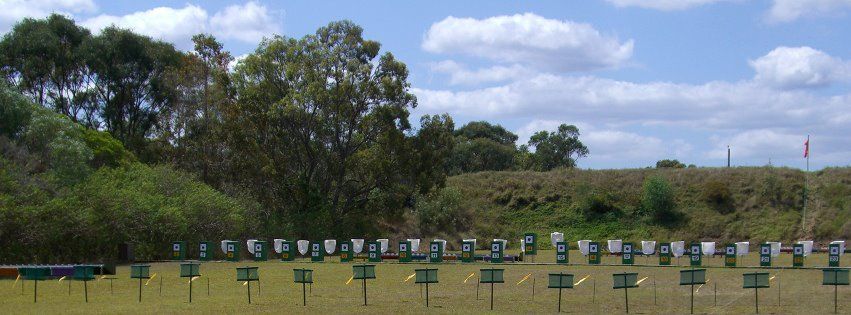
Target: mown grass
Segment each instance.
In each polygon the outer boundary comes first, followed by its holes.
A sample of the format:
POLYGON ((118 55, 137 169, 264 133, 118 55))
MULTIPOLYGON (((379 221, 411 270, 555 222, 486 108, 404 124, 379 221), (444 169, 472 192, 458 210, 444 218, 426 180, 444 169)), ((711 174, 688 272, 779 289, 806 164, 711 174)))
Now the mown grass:
MULTIPOLYGON (((567 266, 520 264, 497 265, 477 263, 410 264, 382 263, 377 266, 377 279, 368 282, 369 306, 363 307, 361 282, 346 283, 352 273, 350 264, 338 263, 336 258, 328 258, 326 263, 292 262, 244 262, 236 263, 212 262, 202 264, 201 271, 203 276, 194 281, 193 302, 188 304, 188 281, 178 277, 178 263, 154 263, 151 272, 158 274, 143 290, 143 302, 137 302, 138 280, 129 279, 129 266, 120 266, 111 295, 108 280, 89 282, 89 303, 83 303, 82 283, 74 282, 69 296, 67 283, 54 280, 39 282, 39 303, 32 302, 32 281, 27 281, 22 295, 20 281, 0 280, 0 305, 4 314, 44 314, 67 313, 71 314, 182 313, 355 313, 359 314, 488 313, 490 287, 483 284, 479 289, 480 299, 476 299, 476 278, 463 282, 470 274, 478 274, 480 268, 505 268, 505 283, 495 285, 495 313, 555 313, 557 290, 546 288, 546 274, 552 272, 574 273, 576 281, 588 275, 588 279, 574 288, 563 292, 562 311, 572 313, 621 313, 625 311, 623 290, 612 290, 612 273, 639 272, 639 279, 647 277, 638 287, 629 291, 630 313, 688 313, 690 287, 679 286, 679 272, 684 267, 616 266, 588 266, 581 255, 575 251, 570 254, 576 264, 567 266), (415 268, 438 267, 440 284, 430 285, 430 308, 426 308, 420 296, 420 286, 405 281, 415 268), (260 266, 260 291, 252 284, 252 305, 247 303, 247 287, 236 281, 234 268, 243 265, 260 266), (302 306, 301 286, 292 282, 294 268, 313 268, 315 282, 308 296, 307 307, 302 306), (521 284, 516 284, 528 274, 533 275, 521 284), (163 284, 161 296, 159 292, 160 278, 163 284), (210 296, 206 286, 208 278, 210 282, 210 296), (533 283, 535 288, 534 301, 532 297, 533 283)), ((760 290, 760 313, 800 314, 805 313, 817 314, 833 312, 833 287, 821 286, 821 270, 766 269, 774 278, 769 289, 760 290)), ((695 291, 695 313, 714 313, 737 314, 754 312, 754 293, 752 289, 741 289, 742 273, 754 271, 758 268, 721 268, 722 258, 705 257, 705 265, 716 267, 708 270, 709 283, 695 291)), ((840 313, 851 313, 851 291, 846 287, 839 287, 840 313)), ((824 265, 827 259, 823 253, 808 257, 807 266, 824 265)), ((791 266, 791 255, 783 254, 775 261, 775 266, 791 266)), ((542 251, 536 260, 540 262, 553 262, 553 251, 542 251)), ((657 265, 657 257, 638 257, 637 264, 657 265)), ((739 266, 757 266, 757 256, 752 253, 739 266)), ((617 264, 620 257, 609 256, 603 259, 603 264, 617 264)), ((688 262, 684 257, 679 263, 683 266, 688 262)))

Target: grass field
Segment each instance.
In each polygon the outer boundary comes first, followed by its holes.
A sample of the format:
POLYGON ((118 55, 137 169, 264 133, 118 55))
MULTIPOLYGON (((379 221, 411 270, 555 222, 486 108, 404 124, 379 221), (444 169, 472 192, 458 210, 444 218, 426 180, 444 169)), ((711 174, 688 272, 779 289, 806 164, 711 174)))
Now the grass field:
MULTIPOLYGON (((369 305, 364 308, 360 281, 345 284, 352 274, 351 264, 341 264, 336 257, 329 257, 325 263, 295 262, 212 262, 201 264, 202 276, 193 282, 193 302, 188 304, 188 281, 178 277, 179 262, 152 263, 151 273, 157 275, 143 289, 142 303, 138 302, 138 280, 129 278, 129 266, 119 266, 111 294, 109 281, 101 280, 88 283, 89 303, 84 303, 82 282, 72 282, 70 296, 67 282, 54 280, 38 282, 38 303, 33 304, 33 282, 27 280, 22 295, 21 282, 0 280, 0 313, 14 314, 25 313, 51 314, 58 313, 300 313, 489 313, 490 286, 483 283, 479 289, 480 298, 476 300, 477 276, 463 282, 472 273, 478 275, 480 268, 505 268, 505 284, 495 284, 495 313, 556 313, 557 289, 547 289, 547 274, 551 272, 573 273, 576 280, 591 276, 573 289, 563 290, 562 311, 572 313, 621 313, 625 311, 623 290, 612 290, 612 273, 639 272, 640 287, 629 290, 630 313, 689 313, 689 287, 678 285, 680 267, 655 267, 658 257, 637 257, 635 266, 588 266, 583 256, 573 250, 570 257, 576 265, 561 266, 546 264, 416 264, 380 263, 376 268, 377 280, 368 280, 367 289, 369 305), (439 283, 430 285, 430 308, 426 308, 420 293, 421 287, 405 279, 417 269, 426 266, 439 268, 439 283), (235 280, 235 266, 259 266, 260 288, 252 282, 252 304, 247 304, 247 287, 235 280), (292 283, 294 268, 313 268, 315 282, 308 293, 306 307, 302 306, 301 285, 292 283), (533 275, 521 284, 516 284, 528 274, 533 275)), ((801 313, 820 314, 833 312, 833 287, 821 285, 822 275, 819 269, 766 269, 772 275, 771 288, 759 290, 760 313, 801 313)), ((709 283, 695 290, 695 313, 754 313, 754 289, 742 289, 742 274, 759 268, 721 268, 722 257, 704 258, 709 283)), ((839 287, 839 313, 851 313, 851 287, 839 287)), ((827 259, 825 253, 807 257, 806 267, 825 266, 827 259)), ((740 267, 758 265, 756 254, 752 253, 739 262, 740 267)), ((775 266, 791 266, 791 254, 785 253, 774 261, 775 266)), ((553 251, 543 251, 535 258, 539 262, 554 262, 553 251)), ((610 256, 603 259, 604 264, 620 263, 620 257, 610 256)), ((684 266, 689 261, 684 256, 679 263, 684 266)))

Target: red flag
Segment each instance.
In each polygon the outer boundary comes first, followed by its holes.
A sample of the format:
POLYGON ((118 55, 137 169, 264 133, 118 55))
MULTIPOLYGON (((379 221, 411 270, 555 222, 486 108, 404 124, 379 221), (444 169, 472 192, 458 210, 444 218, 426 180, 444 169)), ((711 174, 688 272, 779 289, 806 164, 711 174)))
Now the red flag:
POLYGON ((809 139, 807 139, 804 144, 804 158, 807 158, 809 154, 809 139))

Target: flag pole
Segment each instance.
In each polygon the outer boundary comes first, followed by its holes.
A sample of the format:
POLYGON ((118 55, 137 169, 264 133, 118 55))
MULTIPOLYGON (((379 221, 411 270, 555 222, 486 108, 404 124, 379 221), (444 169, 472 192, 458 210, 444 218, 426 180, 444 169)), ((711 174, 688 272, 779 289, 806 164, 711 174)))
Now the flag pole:
POLYGON ((810 136, 808 134, 805 146, 806 169, 805 178, 804 199, 803 204, 802 223, 802 234, 805 230, 805 222, 806 214, 808 199, 809 165, 810 154, 809 145, 810 136))

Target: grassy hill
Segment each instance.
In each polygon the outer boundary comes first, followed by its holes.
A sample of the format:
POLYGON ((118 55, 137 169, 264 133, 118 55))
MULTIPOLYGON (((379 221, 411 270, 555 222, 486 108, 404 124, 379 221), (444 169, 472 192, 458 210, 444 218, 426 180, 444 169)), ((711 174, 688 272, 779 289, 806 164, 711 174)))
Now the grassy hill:
POLYGON ((851 238, 851 168, 829 168, 809 174, 809 196, 805 223, 801 224, 806 173, 795 169, 770 167, 740 167, 731 168, 645 169, 613 170, 561 170, 549 172, 482 172, 451 177, 442 193, 461 196, 441 205, 442 209, 453 213, 452 225, 433 236, 455 239, 463 237, 520 239, 522 232, 533 231, 547 238, 551 231, 564 232, 566 240, 621 238, 627 240, 713 240, 721 242, 748 240, 753 242, 772 241, 789 242, 804 239, 824 241, 851 238), (648 218, 641 204, 643 185, 647 179, 658 176, 669 183, 673 193, 677 217, 664 223, 648 218))

